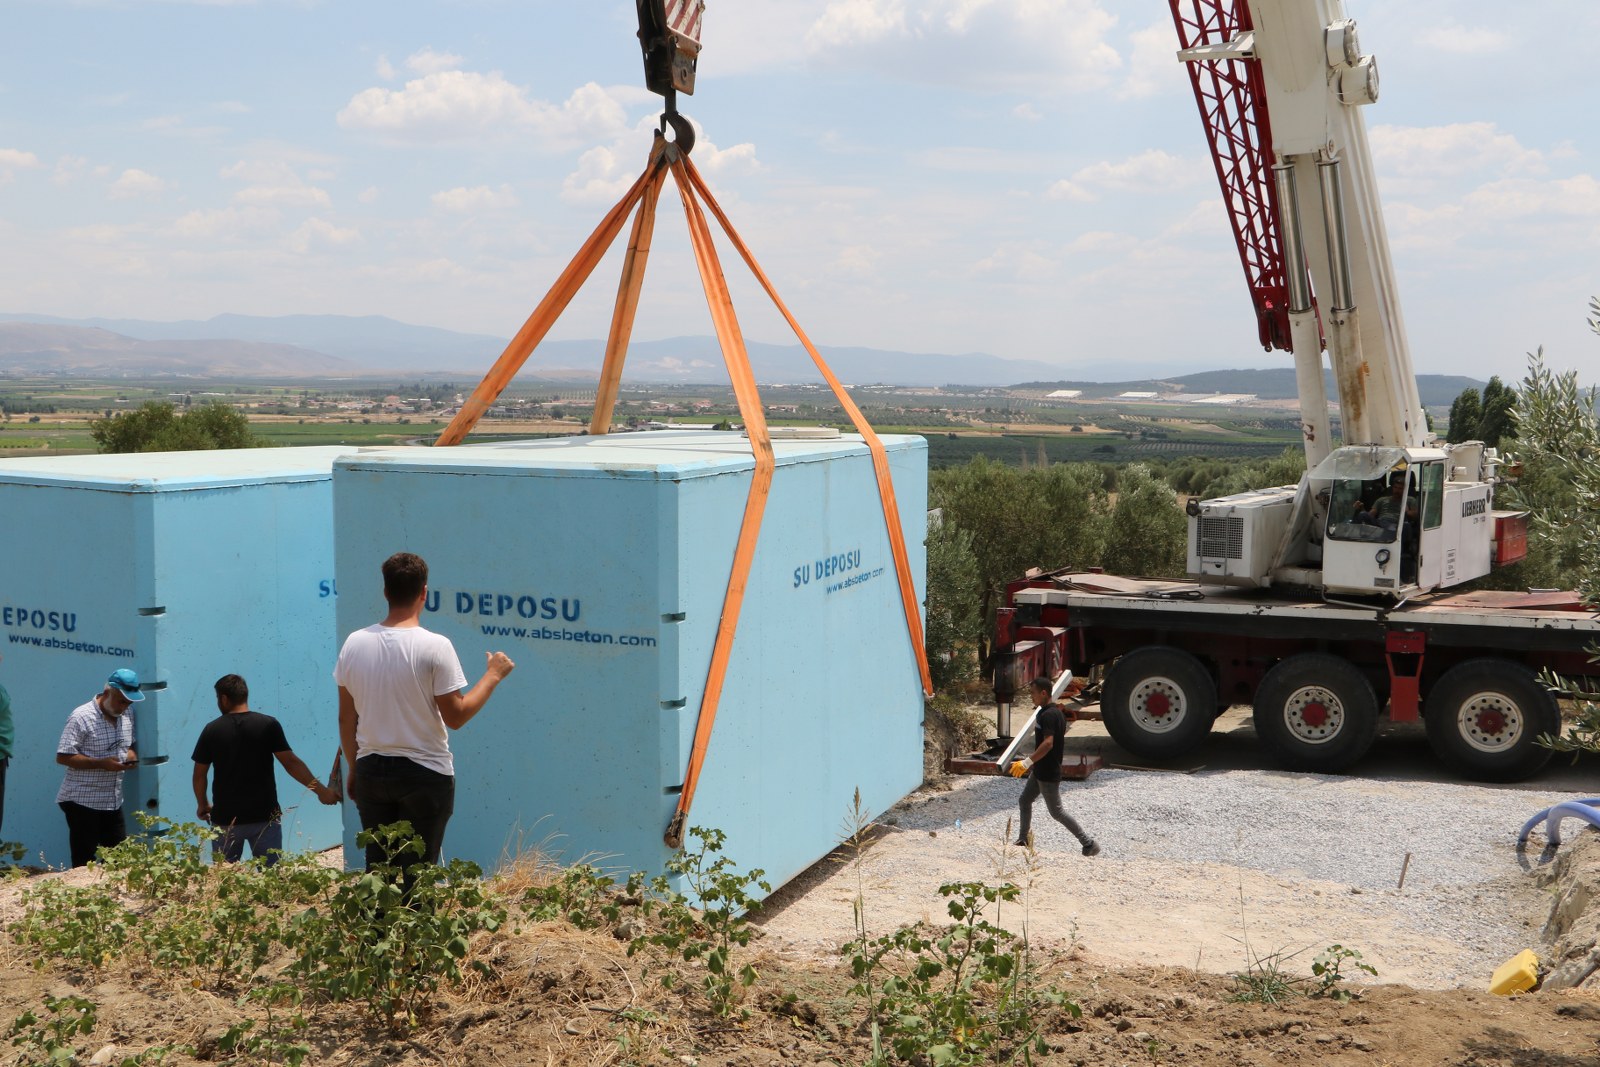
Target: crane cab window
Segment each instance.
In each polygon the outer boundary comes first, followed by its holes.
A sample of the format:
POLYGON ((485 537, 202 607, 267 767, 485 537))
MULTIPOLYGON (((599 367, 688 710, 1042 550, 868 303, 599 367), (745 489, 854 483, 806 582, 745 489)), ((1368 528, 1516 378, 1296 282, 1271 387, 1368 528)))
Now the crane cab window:
POLYGON ((1329 489, 1326 537, 1333 540, 1391 544, 1399 537, 1399 517, 1416 508, 1416 489, 1404 449, 1391 446, 1337 448, 1308 475, 1314 482, 1327 483, 1329 489), (1403 487, 1399 499, 1394 496, 1396 483, 1403 487))
POLYGON ((1373 516, 1377 503, 1389 495, 1390 491, 1385 479, 1342 479, 1334 482, 1329 506, 1327 537, 1336 540, 1386 544, 1395 542, 1399 525, 1379 521, 1373 516))
POLYGON ((1443 463, 1430 463, 1420 466, 1421 491, 1421 512, 1423 528, 1430 530, 1438 528, 1442 523, 1445 469, 1443 463))

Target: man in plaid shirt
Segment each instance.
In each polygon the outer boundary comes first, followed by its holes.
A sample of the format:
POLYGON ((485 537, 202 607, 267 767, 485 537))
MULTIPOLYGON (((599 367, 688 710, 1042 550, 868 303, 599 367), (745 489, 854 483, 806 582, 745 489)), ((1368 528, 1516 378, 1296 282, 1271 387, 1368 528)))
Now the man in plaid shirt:
POLYGON ((67 769, 56 799, 68 822, 72 866, 77 867, 90 863, 99 847, 116 845, 127 836, 122 808, 122 775, 136 762, 131 704, 143 700, 137 673, 125 668, 112 672, 102 692, 71 712, 59 742, 56 761, 67 769))

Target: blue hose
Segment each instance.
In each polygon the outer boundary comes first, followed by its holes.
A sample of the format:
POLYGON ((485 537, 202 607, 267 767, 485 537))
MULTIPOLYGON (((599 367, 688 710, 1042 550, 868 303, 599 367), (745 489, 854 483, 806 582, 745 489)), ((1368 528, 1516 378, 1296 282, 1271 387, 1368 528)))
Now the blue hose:
POLYGON ((1522 827, 1517 840, 1519 846, 1525 844, 1534 826, 1542 820, 1546 823, 1545 830, 1548 846, 1553 847, 1561 843, 1559 828, 1561 820, 1570 817, 1579 818, 1600 829, 1600 796, 1579 801, 1567 801, 1552 806, 1540 812, 1527 821, 1522 827))

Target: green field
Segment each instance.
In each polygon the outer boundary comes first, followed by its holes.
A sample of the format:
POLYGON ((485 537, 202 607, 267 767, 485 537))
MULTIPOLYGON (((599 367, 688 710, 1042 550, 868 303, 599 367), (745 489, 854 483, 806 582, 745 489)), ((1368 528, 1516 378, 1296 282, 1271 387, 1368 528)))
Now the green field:
POLYGON ((928 433, 930 469, 941 469, 965 464, 978 456, 1007 464, 1037 464, 1041 450, 1050 463, 1077 462, 1125 463, 1152 460, 1168 460, 1191 455, 1243 460, 1277 456, 1299 436, 1255 439, 1221 438, 1216 436, 1188 435, 1182 440, 1132 440, 1104 435, 1036 435, 1010 434, 998 437, 970 437, 928 433))
MULTIPOLYGON (((155 400, 185 406, 218 401, 239 407, 250 417, 253 432, 275 446, 327 445, 366 446, 432 441, 444 427, 442 413, 460 392, 455 385, 415 382, 260 382, 0 380, 0 403, 9 417, 0 426, 0 457, 94 452, 90 421, 155 400), (425 397, 409 410, 396 410, 395 397, 425 397)), ((1162 461, 1190 455, 1242 460, 1273 456, 1299 441, 1297 420, 1274 412, 1247 412, 1231 407, 1190 408, 1177 415, 1172 407, 1146 404, 1084 405, 1080 408, 1038 408, 988 395, 900 395, 879 390, 862 399, 864 413, 880 433, 920 434, 928 439, 930 466, 936 469, 962 465, 979 455, 1006 464, 1162 461), (1060 432, 1082 425, 1098 432, 1060 432), (1030 424, 1058 432, 1027 432, 1030 424)), ((614 422, 663 422, 692 427, 742 421, 734 397, 724 388, 663 386, 631 389, 617 408, 614 422)), ((562 420, 580 434, 592 410, 593 390, 511 387, 503 399, 522 417, 562 420)), ((769 425, 833 425, 848 433, 852 429, 833 400, 812 390, 778 389, 769 402, 786 410, 768 412, 769 425)), ((562 434, 508 433, 495 420, 486 420, 471 440, 486 441, 562 434)))

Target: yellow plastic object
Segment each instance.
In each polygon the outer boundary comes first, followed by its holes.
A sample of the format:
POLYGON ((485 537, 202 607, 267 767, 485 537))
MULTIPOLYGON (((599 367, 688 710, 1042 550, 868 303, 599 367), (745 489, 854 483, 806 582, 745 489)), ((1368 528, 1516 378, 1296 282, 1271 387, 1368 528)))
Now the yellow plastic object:
POLYGON ((1531 950, 1523 950, 1498 968, 1492 976, 1489 988, 1490 992, 1499 995, 1510 995, 1528 990, 1537 984, 1539 976, 1537 955, 1531 950))

